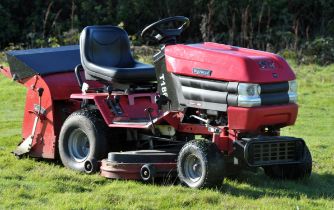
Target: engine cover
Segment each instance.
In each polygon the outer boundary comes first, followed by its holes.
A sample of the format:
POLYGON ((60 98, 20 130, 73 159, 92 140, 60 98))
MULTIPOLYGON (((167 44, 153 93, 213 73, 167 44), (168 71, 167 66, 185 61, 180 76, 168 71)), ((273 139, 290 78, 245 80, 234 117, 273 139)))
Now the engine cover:
POLYGON ((221 44, 206 42, 205 43, 186 45, 179 44, 166 46, 165 51, 166 63, 167 71, 179 75, 204 78, 215 80, 255 83, 263 84, 264 83, 273 83, 294 80, 295 76, 293 72, 285 60, 278 55, 272 53, 221 44))

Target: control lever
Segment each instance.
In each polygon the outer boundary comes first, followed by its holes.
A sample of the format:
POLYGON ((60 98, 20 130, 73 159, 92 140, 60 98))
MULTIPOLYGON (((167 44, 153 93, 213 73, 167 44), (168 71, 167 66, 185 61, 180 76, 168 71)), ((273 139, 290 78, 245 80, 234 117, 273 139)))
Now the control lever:
POLYGON ((205 119, 195 115, 192 115, 189 117, 194 118, 205 123, 207 126, 209 124, 209 120, 207 119, 205 119))
POLYGON ((37 93, 38 91, 39 103, 39 107, 35 118, 34 121, 32 130, 31 135, 26 138, 13 152, 17 157, 19 157, 29 152, 30 152, 31 148, 32 148, 32 144, 35 134, 38 121, 39 117, 40 119, 41 105, 41 99, 44 92, 44 89, 42 88, 38 88, 37 93))
POLYGON ((222 131, 219 127, 213 126, 212 126, 208 123, 210 123, 210 120, 209 119, 205 119, 195 115, 192 115, 189 117, 194 118, 200 121, 205 123, 205 124, 208 129, 208 131, 213 133, 218 134, 222 132, 222 131))
POLYGON ((75 69, 75 75, 80 88, 81 89, 82 89, 83 83, 80 73, 80 72, 83 68, 81 64, 80 64, 76 66, 75 69))
POLYGON ((146 108, 144 111, 148 114, 149 118, 150 121, 152 125, 151 130, 154 135, 156 135, 156 130, 155 126, 153 122, 152 115, 153 110, 154 112, 153 108, 146 108))

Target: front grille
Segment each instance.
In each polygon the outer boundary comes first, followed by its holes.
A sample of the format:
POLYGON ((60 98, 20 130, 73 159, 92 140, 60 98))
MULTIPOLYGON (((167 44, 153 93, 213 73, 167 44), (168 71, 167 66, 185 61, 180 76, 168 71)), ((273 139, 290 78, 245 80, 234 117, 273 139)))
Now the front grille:
MULTIPOLYGON (((201 77, 193 77, 178 75, 174 75, 173 78, 174 81, 180 89, 175 92, 180 103, 185 106, 206 109, 210 109, 222 111, 226 111, 227 106, 239 106, 238 99, 238 90, 239 82, 230 82, 218 80, 199 78, 201 77)), ((290 102, 289 95, 289 82, 280 82, 276 83, 260 84, 261 91, 259 97, 260 104, 256 104, 265 106, 268 105, 278 105, 287 104, 290 102)))
POLYGON ((288 162, 296 160, 296 143, 294 142, 270 142, 266 143, 262 143, 256 144, 251 145, 250 151, 252 151, 253 160, 253 164, 258 165, 267 164, 265 163, 284 162, 288 162))
POLYGON ((281 83, 261 84, 261 95, 260 93, 261 103, 263 105, 274 105, 285 104, 289 103, 289 96, 288 94, 289 86, 288 82, 283 82, 281 83))

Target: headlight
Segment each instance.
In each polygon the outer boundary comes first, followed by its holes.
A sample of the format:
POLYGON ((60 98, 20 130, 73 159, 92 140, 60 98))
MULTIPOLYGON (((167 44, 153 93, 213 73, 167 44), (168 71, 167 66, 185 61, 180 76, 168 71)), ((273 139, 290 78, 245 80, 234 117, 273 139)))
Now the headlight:
POLYGON ((289 81, 289 92, 292 92, 297 93, 297 84, 296 80, 291 80, 293 81, 289 81))
POLYGON ((289 81, 289 89, 288 93, 289 97, 289 102, 292 103, 296 103, 297 101, 297 84, 296 80, 291 80, 293 81, 289 81))
POLYGON ((261 89, 260 85, 256 84, 246 83, 239 83, 238 88, 238 106, 243 107, 247 107, 260 106, 261 104, 261 99, 260 97, 261 89))
POLYGON ((242 83, 241 82, 238 86, 238 93, 239 95, 248 96, 256 96, 260 95, 261 91, 261 89, 260 85, 256 84, 242 83))

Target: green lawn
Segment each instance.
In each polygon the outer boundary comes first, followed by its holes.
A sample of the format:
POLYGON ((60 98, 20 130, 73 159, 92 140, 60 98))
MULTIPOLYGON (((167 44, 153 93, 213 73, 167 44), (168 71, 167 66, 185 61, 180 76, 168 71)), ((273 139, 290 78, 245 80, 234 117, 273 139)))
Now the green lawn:
POLYGON ((297 182, 285 181, 273 181, 266 177, 260 169, 257 173, 249 172, 243 172, 239 178, 234 180, 226 179, 220 190, 195 190, 175 185, 152 185, 131 181, 118 181, 108 180, 97 175, 87 175, 74 172, 64 168, 59 163, 28 158, 17 160, 11 153, 20 140, 21 124, 23 116, 25 88, 1 76, 0 78, 0 209, 163 209, 167 208, 178 209, 305 209, 334 209, 334 203, 334 112, 334 65, 326 67, 320 67, 315 65, 301 66, 292 65, 298 76, 299 88, 299 100, 300 108, 298 120, 295 126, 284 129, 283 135, 290 135, 304 138, 309 146, 313 156, 313 173, 310 179, 297 182))

